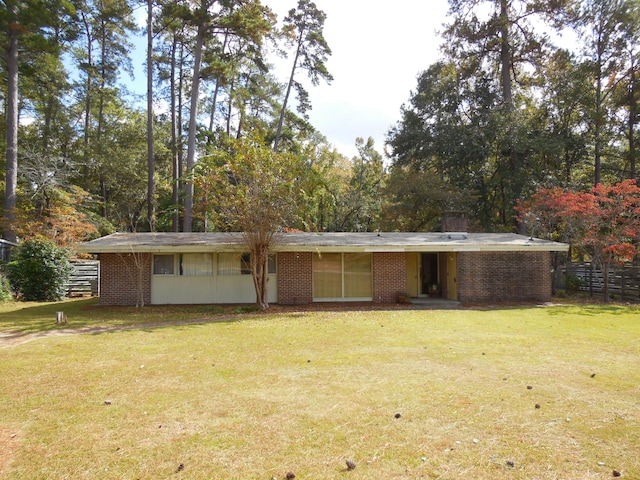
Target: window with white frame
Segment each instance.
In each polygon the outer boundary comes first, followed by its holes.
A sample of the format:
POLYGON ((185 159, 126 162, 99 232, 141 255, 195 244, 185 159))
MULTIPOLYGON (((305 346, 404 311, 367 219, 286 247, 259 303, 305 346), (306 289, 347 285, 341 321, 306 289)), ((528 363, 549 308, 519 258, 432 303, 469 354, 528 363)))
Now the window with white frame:
POLYGON ((268 270, 268 274, 276 274, 277 272, 277 255, 275 254, 269 254, 268 259, 268 264, 267 266, 268 270))
POLYGON ((170 275, 191 276, 209 276, 213 275, 213 255, 209 253, 187 253, 178 255, 170 254, 155 254, 153 257, 153 275, 170 275))
POLYGON ((175 264, 174 255, 172 254, 157 254, 153 256, 153 275, 174 275, 175 264))
POLYGON ((320 254, 316 253, 313 257, 313 299, 372 299, 372 258, 370 253, 326 253, 320 254))
POLYGON ((209 253, 187 253, 179 255, 179 271, 181 276, 209 276, 213 275, 213 256, 209 253))

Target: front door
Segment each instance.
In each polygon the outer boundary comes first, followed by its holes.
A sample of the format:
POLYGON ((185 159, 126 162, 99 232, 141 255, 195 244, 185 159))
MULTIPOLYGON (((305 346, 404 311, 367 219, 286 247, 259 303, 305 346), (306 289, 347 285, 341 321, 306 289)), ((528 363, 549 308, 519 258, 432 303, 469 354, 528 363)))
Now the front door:
POLYGON ((418 297, 420 293, 419 290, 420 268, 419 265, 419 254, 410 252, 406 254, 407 292, 410 297, 418 297))
POLYGON ((450 252, 446 254, 447 260, 446 270, 447 274, 446 283, 446 287, 447 299, 452 300, 457 300, 457 254, 454 252, 450 252))
POLYGON ((421 253, 421 260, 420 274, 421 282, 421 295, 439 296, 441 291, 440 286, 439 278, 438 257, 438 253, 421 253))

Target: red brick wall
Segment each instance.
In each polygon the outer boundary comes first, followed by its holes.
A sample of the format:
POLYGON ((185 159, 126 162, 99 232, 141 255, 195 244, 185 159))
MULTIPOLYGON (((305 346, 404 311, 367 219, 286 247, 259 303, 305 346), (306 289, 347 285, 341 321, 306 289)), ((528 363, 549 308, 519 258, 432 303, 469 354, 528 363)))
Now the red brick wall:
POLYGON ((100 305, 137 305, 138 291, 141 286, 145 305, 149 304, 151 300, 151 254, 142 254, 138 253, 135 258, 133 254, 100 254, 100 305), (138 270, 135 259, 142 273, 141 281, 139 286, 138 270))
MULTIPOLYGON (((458 257, 457 287, 458 300, 464 303, 509 302, 543 302, 551 300, 551 256, 549 252, 459 252, 458 257)), ((105 305, 136 305, 138 287, 138 270, 132 254, 100 254, 100 304, 105 305)), ((278 304, 307 304, 313 302, 312 277, 312 252, 286 252, 278 254, 278 304)), ((378 303, 394 303, 398 293, 406 290, 406 263, 405 254, 401 252, 373 253, 373 302, 378 303)), ((151 299, 151 254, 137 254, 142 274, 142 290, 145 304, 149 304, 151 299)))
POLYGON ((374 303, 391 303, 396 302, 398 293, 407 291, 406 257, 404 252, 393 252, 389 253, 373 253, 373 299, 374 303))
POLYGON ((312 252, 282 252, 277 255, 278 263, 277 270, 278 292, 278 303, 284 305, 307 304, 312 303, 313 299, 312 280, 312 252))
POLYGON ((551 300, 551 256, 549 252, 460 252, 458 256, 458 300, 463 303, 476 302, 543 302, 551 300))

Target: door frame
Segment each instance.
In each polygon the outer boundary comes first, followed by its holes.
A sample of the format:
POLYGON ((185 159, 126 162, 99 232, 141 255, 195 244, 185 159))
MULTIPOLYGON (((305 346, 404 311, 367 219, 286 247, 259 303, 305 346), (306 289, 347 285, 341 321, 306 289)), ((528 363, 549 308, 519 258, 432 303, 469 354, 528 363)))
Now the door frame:
POLYGON ((456 252, 446 252, 446 299, 451 300, 457 300, 458 294, 458 287, 457 280, 458 275, 457 254, 456 252))

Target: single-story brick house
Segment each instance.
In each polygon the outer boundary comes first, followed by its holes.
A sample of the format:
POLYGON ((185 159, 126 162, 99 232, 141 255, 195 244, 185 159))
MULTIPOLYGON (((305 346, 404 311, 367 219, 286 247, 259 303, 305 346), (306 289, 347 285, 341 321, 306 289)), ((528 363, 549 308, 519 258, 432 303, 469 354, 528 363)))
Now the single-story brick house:
MULTIPOLYGON (((524 302, 545 302, 551 298, 551 251, 568 251, 568 245, 514 234, 446 232, 416 233, 285 233, 280 236, 269 260, 269 303, 306 304, 314 302, 367 301, 378 303, 394 303, 401 291, 412 297, 435 296, 467 303, 519 301, 524 302)), ((79 251, 99 255, 101 305, 133 305, 141 295, 146 304, 204 304, 255 303, 255 292, 248 265, 250 260, 239 233, 117 233, 79 245, 79 251)))

